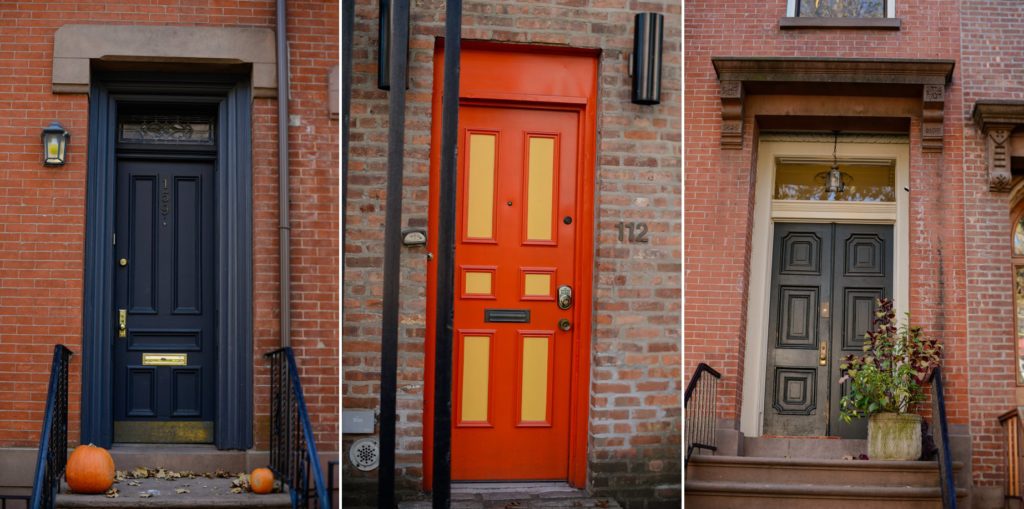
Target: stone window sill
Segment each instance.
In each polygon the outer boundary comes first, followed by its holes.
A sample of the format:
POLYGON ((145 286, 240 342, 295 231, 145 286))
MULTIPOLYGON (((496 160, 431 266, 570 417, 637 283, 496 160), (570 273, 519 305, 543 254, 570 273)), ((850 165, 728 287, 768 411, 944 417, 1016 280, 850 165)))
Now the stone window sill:
POLYGON ((887 30, 900 30, 902 21, 898 18, 822 18, 800 17, 782 17, 778 23, 781 30, 794 29, 864 29, 887 30))

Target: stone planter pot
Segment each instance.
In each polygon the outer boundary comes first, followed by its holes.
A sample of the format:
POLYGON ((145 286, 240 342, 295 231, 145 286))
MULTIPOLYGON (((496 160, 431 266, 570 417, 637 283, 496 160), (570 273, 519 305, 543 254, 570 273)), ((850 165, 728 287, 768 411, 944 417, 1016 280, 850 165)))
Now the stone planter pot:
POLYGON ((868 424, 868 457, 872 460, 917 460, 921 454, 921 416, 914 414, 881 413, 870 416, 868 424))

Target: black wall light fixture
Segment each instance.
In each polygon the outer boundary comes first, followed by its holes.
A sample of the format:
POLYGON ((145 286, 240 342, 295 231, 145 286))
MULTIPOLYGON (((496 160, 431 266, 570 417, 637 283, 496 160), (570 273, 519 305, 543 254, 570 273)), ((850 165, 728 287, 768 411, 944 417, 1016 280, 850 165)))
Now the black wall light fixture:
POLYGON ((42 130, 41 136, 43 147, 44 165, 49 166, 60 166, 65 164, 66 146, 70 135, 59 122, 53 121, 50 125, 42 130))
MULTIPOLYGON (((393 22, 393 17, 392 0, 379 0, 378 35, 378 89, 383 90, 390 90, 390 59, 392 39, 391 36, 391 29, 393 22)), ((408 39, 409 27, 407 22, 405 28, 408 39)), ((408 73, 406 73, 406 89, 408 89, 408 73)), ((407 46, 406 50, 407 54, 409 49, 407 46)), ((405 61, 408 62, 408 56, 405 61)))
POLYGON ((648 12, 636 14, 635 19, 634 45, 633 52, 630 56, 630 74, 632 78, 632 102, 636 104, 651 105, 660 103, 662 47, 664 15, 657 13, 648 12))

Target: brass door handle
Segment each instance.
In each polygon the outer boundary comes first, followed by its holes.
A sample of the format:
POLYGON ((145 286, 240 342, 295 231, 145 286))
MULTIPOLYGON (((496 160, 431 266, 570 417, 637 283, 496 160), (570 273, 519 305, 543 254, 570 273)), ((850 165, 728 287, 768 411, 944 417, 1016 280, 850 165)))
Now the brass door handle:
POLYGON ((127 336, 127 330, 126 326, 127 316, 127 309, 119 309, 118 314, 119 327, 118 336, 123 338, 127 336))
POLYGON ((824 367, 827 363, 827 341, 821 340, 819 348, 819 365, 824 367))

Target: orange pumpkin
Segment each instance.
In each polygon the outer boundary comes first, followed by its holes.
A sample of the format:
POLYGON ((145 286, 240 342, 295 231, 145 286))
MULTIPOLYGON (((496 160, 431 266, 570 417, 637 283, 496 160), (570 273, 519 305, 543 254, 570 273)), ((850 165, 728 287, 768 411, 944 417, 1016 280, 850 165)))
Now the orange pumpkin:
POLYGON ((87 494, 97 494, 106 492, 113 484, 115 472, 114 461, 106 449, 90 444, 76 447, 68 459, 65 474, 67 483, 73 492, 87 494))
POLYGON ((272 491, 274 483, 274 477, 272 471, 267 468, 256 468, 251 472, 249 481, 252 492, 259 494, 266 494, 272 491))

